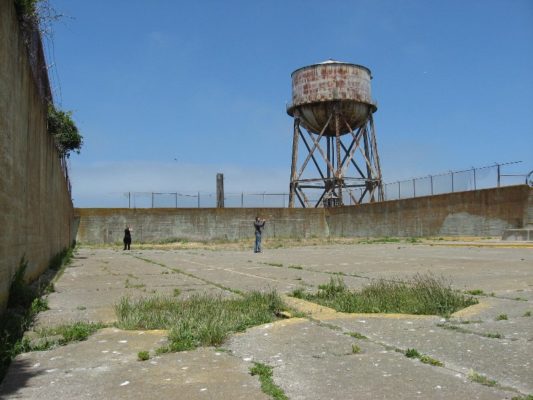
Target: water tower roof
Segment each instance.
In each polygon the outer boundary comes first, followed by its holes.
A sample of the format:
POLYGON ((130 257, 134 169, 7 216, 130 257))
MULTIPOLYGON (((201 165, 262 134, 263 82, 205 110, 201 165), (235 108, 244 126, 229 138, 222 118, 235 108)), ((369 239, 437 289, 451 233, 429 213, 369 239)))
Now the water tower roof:
POLYGON ((371 80, 372 78, 371 71, 369 68, 362 65, 351 63, 336 60, 332 59, 329 59, 322 62, 302 67, 292 72, 291 76, 292 76, 299 71, 306 69, 310 69, 315 68, 318 66, 325 65, 334 65, 332 64, 341 65, 347 65, 363 69, 367 71, 370 77, 371 80))

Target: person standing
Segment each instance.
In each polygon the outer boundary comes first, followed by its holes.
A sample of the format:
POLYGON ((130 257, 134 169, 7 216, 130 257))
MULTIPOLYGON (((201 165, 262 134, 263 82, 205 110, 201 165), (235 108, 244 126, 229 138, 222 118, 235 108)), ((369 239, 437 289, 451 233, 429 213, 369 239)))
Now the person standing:
POLYGON ((124 240, 123 238, 124 246, 124 250, 130 250, 131 240, 132 242, 131 235, 131 230, 129 226, 126 226, 126 228, 124 232, 124 240))
POLYGON ((265 219, 261 219, 258 215, 254 221, 255 233, 255 242, 254 253, 258 253, 262 252, 261 243, 262 229, 264 228, 265 224, 265 219))

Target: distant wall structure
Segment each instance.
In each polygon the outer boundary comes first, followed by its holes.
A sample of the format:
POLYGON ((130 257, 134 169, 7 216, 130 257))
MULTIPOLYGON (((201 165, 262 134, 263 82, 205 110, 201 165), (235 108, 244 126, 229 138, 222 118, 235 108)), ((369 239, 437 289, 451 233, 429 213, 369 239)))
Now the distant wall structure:
POLYGON ((16 14, 13 0, 0 0, 0 312, 5 306, 12 277, 23 257, 28 263, 26 278, 33 281, 47 268, 52 257, 70 244, 76 235, 73 229, 73 207, 59 153, 52 138, 47 132, 47 103, 50 98, 50 91, 40 39, 36 31, 23 34, 16 14))
POLYGON ((253 237, 254 230, 253 221, 257 215, 267 219, 264 234, 269 237, 325 237, 329 235, 322 209, 253 208, 219 208, 147 209, 76 209, 76 213, 79 218, 78 239, 83 244, 97 244, 122 242, 126 225, 132 226, 133 242, 157 242, 173 239, 204 240, 233 240, 253 237))
POLYGON ((235 208, 213 209, 75 209, 79 219, 78 242, 92 244, 114 243, 122 241, 125 225, 132 225, 134 242, 158 242, 173 239, 204 240, 253 238, 252 222, 257 214, 266 218, 265 237, 295 238, 316 237, 377 237, 388 236, 411 237, 436 236, 501 236, 505 229, 522 227, 527 213, 529 195, 533 190, 525 185, 520 185, 384 202, 325 209, 235 208))

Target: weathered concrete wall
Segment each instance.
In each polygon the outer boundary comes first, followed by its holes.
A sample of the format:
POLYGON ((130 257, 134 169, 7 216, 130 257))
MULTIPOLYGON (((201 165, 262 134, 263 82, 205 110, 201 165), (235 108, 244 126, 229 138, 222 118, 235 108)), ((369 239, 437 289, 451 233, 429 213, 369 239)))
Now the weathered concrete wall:
POLYGON ((322 210, 318 209, 313 210, 270 208, 262 209, 240 208, 226 208, 222 209, 213 208, 209 209, 76 209, 76 213, 80 218, 78 233, 78 240, 82 243, 113 243, 122 241, 126 224, 133 228, 133 241, 147 242, 160 241, 172 238, 181 238, 193 240, 225 239, 234 240, 253 236, 253 221, 257 215, 261 216, 267 219, 264 233, 270 237, 325 237, 329 235, 322 210))
POLYGON ((524 223, 524 216, 528 206, 528 195, 532 189, 524 185, 462 192, 379 203, 333 209, 328 210, 326 216, 331 236, 388 236, 411 237, 436 236, 500 236, 506 228, 522 227, 524 223))
POLYGON ((75 233, 70 230, 73 219, 73 207, 62 170, 59 155, 52 138, 47 132, 46 125, 47 104, 43 96, 43 85, 48 85, 46 73, 41 72, 45 78, 40 81, 30 65, 29 55, 22 36, 12 0, 0 0, 0 312, 5 305, 11 279, 23 256, 28 261, 27 278, 31 280, 40 275, 48 266, 50 259, 70 243, 75 233))
POLYGON ((113 243, 122 241, 124 226, 129 225, 134 228, 133 237, 134 241, 147 242, 160 241, 173 238, 200 239, 236 239, 253 237, 252 222, 257 214, 268 218, 265 231, 265 237, 332 237, 427 236, 455 236, 459 235, 478 236, 500 236, 505 228, 522 227, 530 189, 525 186, 509 187, 457 193, 325 210, 321 209, 248 209, 244 208, 208 209, 76 209, 79 218, 78 241, 82 243, 113 243))

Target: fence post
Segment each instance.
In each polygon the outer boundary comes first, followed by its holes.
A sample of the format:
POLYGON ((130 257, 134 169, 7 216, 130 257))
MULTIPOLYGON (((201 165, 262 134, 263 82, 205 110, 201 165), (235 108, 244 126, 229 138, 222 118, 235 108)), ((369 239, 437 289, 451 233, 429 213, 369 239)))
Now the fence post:
POLYGON ((414 178, 413 181, 413 197, 416 197, 416 183, 414 178))
POLYGON ((151 195, 152 208, 154 208, 154 192, 152 192, 151 195))
POLYGON ((401 197, 401 183, 402 182, 398 181, 398 198, 400 201, 401 197))
POLYGON ((430 179, 431 191, 431 195, 433 195, 433 177, 434 176, 430 175, 430 179))
POLYGON ((131 208, 131 192, 128 192, 128 208, 131 208))
POLYGON ((200 208, 200 193, 198 190, 197 194, 197 198, 198 208, 200 208))
POLYGON ((244 206, 244 194, 245 193, 241 192, 241 208, 245 207, 244 206))
POLYGON ((454 191, 454 173, 455 172, 451 171, 451 180, 452 190, 452 194, 454 191))
POLYGON ((478 189, 477 188, 476 181, 476 170, 473 166, 472 171, 473 169, 473 176, 474 186, 474 190, 478 189))
POLYGON ((178 208, 178 194, 176 191, 175 196, 175 208, 178 208))
POLYGON ((500 164, 497 164, 497 187, 500 187, 500 181, 501 177, 500 172, 500 164))
POLYGON ((265 205, 265 192, 264 191, 262 196, 263 198, 263 208, 265 205))

